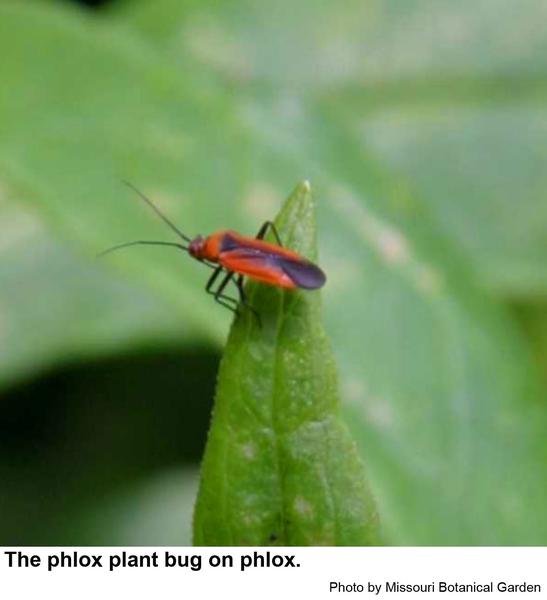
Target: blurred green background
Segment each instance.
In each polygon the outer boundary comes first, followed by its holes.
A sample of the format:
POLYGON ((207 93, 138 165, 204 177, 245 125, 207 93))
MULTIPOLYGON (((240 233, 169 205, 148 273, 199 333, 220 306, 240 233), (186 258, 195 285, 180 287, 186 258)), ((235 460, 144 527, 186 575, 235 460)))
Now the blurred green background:
POLYGON ((189 236, 228 227, 250 234, 276 212, 297 181, 309 178, 318 204, 321 264, 330 278, 323 294, 324 318, 338 361, 344 410, 366 464, 388 544, 547 544, 547 29, 547 5, 541 0, 419 0, 277 1, 114 0, 90 6, 61 0, 1 1, 0 15, 0 544, 188 544, 199 463, 209 420, 217 366, 231 316, 202 292, 209 270, 166 248, 137 248, 96 261, 95 253, 113 244, 134 239, 174 239, 169 230, 120 182, 127 179, 148 194, 189 236))

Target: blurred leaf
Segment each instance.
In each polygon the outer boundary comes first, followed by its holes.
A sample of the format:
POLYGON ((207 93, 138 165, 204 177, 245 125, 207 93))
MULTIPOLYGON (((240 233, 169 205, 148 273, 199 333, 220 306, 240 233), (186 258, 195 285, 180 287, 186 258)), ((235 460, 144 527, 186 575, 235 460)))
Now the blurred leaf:
POLYGON ((544 107, 547 61, 546 4, 540 0, 487 0, 391 2, 350 0, 343 7, 331 2, 277 2, 274 9, 270 4, 247 0, 237 6, 167 0, 153 3, 143 1, 121 6, 120 15, 188 65, 187 55, 234 86, 262 85, 271 90, 290 89, 326 102, 329 119, 338 118, 347 132, 357 139, 364 154, 377 159, 385 170, 404 176, 428 210, 439 233, 462 248, 476 270, 478 281, 503 295, 527 298, 547 293, 547 204, 544 192, 547 186, 545 139, 547 131, 547 112, 544 107))
POLYGON ((52 236, 37 217, 8 199, 18 194, 5 191, 0 194, 0 220, 2 224, 2 235, 0 242, 0 385, 6 386, 27 375, 52 366, 61 359, 70 363, 86 357, 104 355, 137 345, 144 346, 154 341, 173 344, 180 341, 182 331, 173 318, 169 305, 114 275, 109 274, 98 264, 78 256, 70 246, 52 236))
MULTIPOLYGON (((233 324, 220 369, 213 419, 204 459, 194 524, 194 542, 198 545, 367 545, 377 543, 377 526, 374 505, 364 477, 363 467, 347 429, 340 416, 335 363, 320 321, 319 292, 286 291, 250 282, 247 288, 250 303, 261 315, 262 327, 250 311, 245 311, 233 324)), ((304 182, 293 191, 275 222, 284 244, 314 261, 317 256, 314 208, 308 183, 304 182)))
POLYGON ((131 544, 160 544, 168 542, 189 543, 191 535, 181 538, 182 532, 191 530, 191 515, 197 489, 197 478, 193 475, 191 489, 177 471, 183 465, 197 465, 203 452, 210 416, 218 358, 215 353, 194 347, 183 350, 133 352, 121 357, 68 366, 10 390, 5 396, 0 421, 0 545, 54 545, 120 543, 131 536, 131 544), (168 538, 164 525, 169 518, 172 526, 168 538), (160 505, 156 516, 151 506, 156 502, 160 505), (141 515, 140 526, 130 527, 141 515), (178 483, 180 492, 173 492, 178 483))
POLYGON ((523 305, 516 305, 515 309, 519 318, 532 342, 532 346, 537 365, 543 379, 545 389, 547 389, 547 303, 543 302, 539 302, 535 304, 523 305))
POLYGON ((184 57, 189 51, 206 66, 228 76, 227 62, 230 58, 249 67, 247 74, 257 81, 284 86, 293 84, 304 88, 324 91, 335 86, 350 86, 372 83, 426 81, 436 75, 456 77, 472 73, 475 78, 497 74, 529 75, 542 74, 547 64, 545 53, 545 32, 540 20, 547 10, 541 0, 523 0, 517 5, 507 0, 462 0, 455 5, 451 0, 380 1, 347 0, 342 8, 327 0, 293 3, 281 0, 274 7, 252 0, 243 0, 235 6, 196 0, 163 0, 153 3, 146 0, 113 4, 113 12, 154 39, 184 57))
MULTIPOLYGON (((177 255, 137 251, 130 260, 133 268, 108 272, 96 257, 98 250, 133 236, 170 237, 120 181, 123 176, 139 184, 152 173, 161 178, 167 172, 179 171, 180 146, 185 139, 170 130, 168 111, 162 111, 163 99, 169 96, 169 83, 155 61, 140 57, 140 51, 111 34, 99 32, 85 17, 40 6, 14 4, 1 5, 0 45, 15 43, 9 52, 1 52, 0 66, 6 85, 0 89, 0 178, 4 228, 0 271, 1 343, 0 379, 3 386, 33 370, 87 356, 109 353, 134 345, 220 339, 221 312, 211 312, 193 299, 199 292, 195 283, 204 274, 193 265, 186 272, 177 255), (148 261, 148 275, 157 283, 163 279, 172 294, 171 304, 148 292, 143 282, 148 261), (197 307, 174 314, 171 307, 173 298, 178 306, 197 307), (48 47, 47 58, 41 56, 43 47, 48 47), (141 136, 148 140, 143 150, 141 136), (193 280, 193 285, 185 285, 184 280, 193 280), (139 131, 139 122, 147 132, 139 131), (162 264, 172 266, 162 271, 162 264), (176 277, 171 278, 176 263, 176 277)), ((109 264, 124 264, 124 256, 109 259, 109 264)), ((176 92, 171 115, 179 113, 176 92)), ((196 116, 190 106, 186 118, 191 121, 196 116)), ((196 202, 184 203, 199 214, 196 202)), ((162 207, 175 200, 163 197, 162 207)))
MULTIPOLYGON (((488 86, 477 85, 475 94, 460 83, 453 84, 449 99, 435 89, 422 93, 433 98, 419 102, 402 102, 382 108, 365 109, 364 96, 337 99, 337 106, 344 105, 342 121, 360 143, 364 153, 373 156, 406 180, 425 202, 439 234, 460 246, 475 269, 478 283, 501 295, 525 299, 544 295, 547 291, 547 218, 545 158, 544 141, 547 130, 547 110, 531 107, 529 97, 506 99, 503 90, 512 86, 509 79, 503 84, 491 85, 493 97, 486 101, 482 97, 489 93, 488 86)), ((536 96, 540 83, 526 83, 530 97, 536 96)), ((431 86, 449 87, 444 83, 431 86)))
MULTIPOLYGON (((274 34, 285 32, 279 39, 299 64, 315 65, 315 46, 303 35, 310 27, 327 50, 336 46, 336 36, 323 36, 325 23, 335 31, 350 19, 357 36, 360 22, 351 11, 322 13, 299 3, 306 19, 277 5, 271 19, 257 28, 251 18, 255 13, 242 3, 231 17, 263 43, 262 53, 243 50, 226 14, 218 21, 209 8, 185 16, 189 23, 210 25, 235 43, 221 45, 229 62, 221 87, 194 52, 172 60, 129 30, 105 26, 80 16, 19 4, 0 6, 0 58, 4 84, 0 90, 0 173, 7 182, 23 182, 33 193, 27 199, 58 235, 92 253, 113 243, 140 238, 172 239, 151 214, 116 183, 118 178, 130 179, 150 196, 189 234, 206 233, 228 226, 250 234, 263 219, 271 217, 288 187, 307 175, 318 191, 322 262, 330 280, 324 293, 326 324, 341 371, 341 383, 352 428, 367 462, 385 533, 392 544, 544 544, 547 539, 545 464, 547 460, 546 407, 540 403, 529 352, 510 317, 491 298, 482 296, 460 260, 444 242, 415 186, 363 152, 361 141, 330 109, 328 99, 309 97, 305 88, 327 92, 336 82, 330 79, 312 86, 321 69, 311 69, 288 85, 257 85, 246 65, 261 56, 262 65, 269 66, 274 34)), ((228 316, 200 294, 206 274, 184 256, 145 249, 111 257, 103 265, 117 265, 119 278, 133 279, 168 303, 189 338, 220 339, 228 316)), ((384 72, 408 77, 424 52, 435 62, 435 19, 425 37, 416 12, 413 38, 430 40, 411 62, 384 72)), ((446 45, 444 59, 455 72, 476 63, 472 43, 446 45)), ((492 45, 480 57, 477 74, 503 71, 504 57, 492 45)), ((537 56, 536 72, 541 66, 541 32, 535 28, 525 52, 511 53, 515 73, 519 57, 537 56)), ((200 28, 192 35, 184 29, 172 39, 185 49, 185 40, 204 41, 203 48, 216 47, 200 28)), ((177 29, 176 15, 163 13, 159 1, 153 8, 177 29)), ((376 78, 384 73, 381 54, 376 54, 376 78)), ((370 53, 356 52, 350 43, 348 57, 365 55, 370 65, 370 53)), ((407 12, 401 10, 400 33, 404 36, 407 12)), ((493 39, 489 20, 483 22, 489 33, 475 39, 493 39)), ((383 3, 366 3, 381 15, 383 3)), ((399 42, 384 56, 396 58, 399 42)), ((465 12, 472 25, 479 10, 465 12)), ((395 19, 402 4, 393 4, 395 19)))
POLYGON ((77 545, 90 545, 149 546, 168 545, 187 546, 191 545, 191 533, 192 513, 198 485, 198 471, 187 470, 161 473, 162 474, 102 499, 94 506, 87 506, 75 520, 78 535, 70 543, 77 545))
MULTIPOLYGON (((529 514, 540 515, 547 491, 542 475, 547 459, 547 445, 543 432, 547 424, 547 416, 530 358, 530 352, 504 310, 477 292, 463 270, 458 272, 453 260, 407 223, 394 223, 376 210, 375 196, 388 202, 397 198, 397 193, 377 195, 379 190, 370 185, 368 192, 357 195, 348 189, 325 189, 336 210, 330 215, 331 249, 325 248, 327 273, 332 274, 326 293, 327 322, 340 367, 348 418, 366 458, 387 537, 401 544, 430 544, 540 543, 547 538, 547 521, 541 516, 532 523, 529 514)), ((347 173, 355 182, 361 179, 362 165, 347 173)))

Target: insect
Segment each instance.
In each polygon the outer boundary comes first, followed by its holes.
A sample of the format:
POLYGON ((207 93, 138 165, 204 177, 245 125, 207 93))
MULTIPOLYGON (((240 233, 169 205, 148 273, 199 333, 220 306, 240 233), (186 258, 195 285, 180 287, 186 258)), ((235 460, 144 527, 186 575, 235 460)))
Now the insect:
POLYGON ((141 192, 130 183, 124 181, 186 244, 173 242, 141 240, 123 243, 112 247, 100 253, 99 257, 113 251, 135 245, 153 245, 174 247, 186 252, 192 257, 214 270, 205 287, 207 293, 213 295, 215 301, 237 314, 239 303, 252 311, 260 322, 260 315, 249 303, 243 285, 244 277, 263 283, 283 288, 313 290, 322 287, 326 280, 326 276, 318 266, 295 252, 282 246, 280 238, 274 224, 270 220, 264 223, 255 238, 244 236, 234 231, 225 230, 214 233, 206 237, 199 235, 191 239, 183 233, 141 192), (238 291, 238 299, 228 295, 224 292, 230 282, 234 283, 238 291), (278 244, 269 243, 264 238, 271 229, 278 244))

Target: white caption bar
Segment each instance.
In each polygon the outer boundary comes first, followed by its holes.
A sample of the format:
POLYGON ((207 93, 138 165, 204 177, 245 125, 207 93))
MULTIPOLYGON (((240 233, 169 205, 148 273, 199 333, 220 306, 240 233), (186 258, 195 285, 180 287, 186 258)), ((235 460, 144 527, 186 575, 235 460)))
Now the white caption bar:
POLYGON ((213 597, 261 600, 271 598, 335 598, 351 596, 365 598, 392 599, 404 597, 453 598, 547 598, 547 548, 237 548, 0 548, 0 581, 4 598, 61 599, 68 598, 192 598, 209 594, 213 597))

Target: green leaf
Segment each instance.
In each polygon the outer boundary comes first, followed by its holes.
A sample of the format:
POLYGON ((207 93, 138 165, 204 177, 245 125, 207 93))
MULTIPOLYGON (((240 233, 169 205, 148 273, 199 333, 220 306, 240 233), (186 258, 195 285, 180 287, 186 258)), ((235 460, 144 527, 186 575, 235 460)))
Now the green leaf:
POLYGON ((274 14, 269 6, 250 0, 237 12, 215 3, 182 4, 165 0, 152 6, 142 2, 124 16, 178 64, 197 62, 235 95, 238 89, 256 137, 302 164, 324 199, 322 256, 331 278, 325 290, 326 323, 341 370, 342 390, 349 421, 365 453, 387 539, 401 544, 543 544, 547 538, 547 522, 544 511, 547 415, 527 344, 509 313, 492 298, 479 292, 486 285, 502 294, 529 297, 544 290, 547 259, 544 229, 542 113, 536 100, 544 95, 545 32, 539 25, 544 6, 537 0, 515 7, 514 2, 433 2, 356 3, 342 11, 333 3, 277 3, 274 14), (472 274, 460 255, 473 267, 472 274))
POLYGON ((57 543, 65 545, 80 544, 93 546, 104 545, 135 546, 156 545, 168 545, 187 546, 191 545, 191 524, 193 507, 197 490, 198 474, 194 469, 182 469, 175 471, 168 471, 125 487, 120 491, 102 496, 91 505, 86 505, 79 515, 75 516, 76 527, 72 526, 57 543), (76 528, 77 535, 73 534, 76 528))
MULTIPOLYGON (((320 200, 321 262, 330 278, 324 292, 325 323, 339 367, 344 410, 365 458, 387 541, 402 544, 545 544, 547 529, 545 465, 547 461, 547 411, 531 365, 530 348, 511 315, 492 296, 484 296, 460 257, 449 246, 434 214, 416 184, 362 144, 361 131, 343 110, 352 86, 379 84, 366 98, 376 110, 408 102, 426 113, 433 97, 422 97, 413 72, 425 81, 443 66, 435 51, 441 44, 454 72, 469 72, 476 81, 489 72, 501 73, 498 101, 518 86, 512 76, 521 59, 541 73, 541 19, 526 45, 480 47, 482 25, 491 36, 496 27, 490 11, 512 3, 459 4, 454 10, 465 12, 462 28, 474 44, 436 42, 434 22, 424 29, 422 15, 430 3, 394 3, 391 11, 366 2, 359 21, 352 12, 337 13, 332 2, 313 8, 299 3, 307 18, 294 19, 293 2, 270 19, 265 3, 217 15, 219 4, 191 3, 181 22, 158 1, 152 12, 172 25, 174 53, 168 53, 132 31, 74 13, 22 3, 0 4, 0 183, 14 192, 12 202, 32 210, 49 238, 70 249, 75 261, 70 270, 57 270, 58 252, 48 266, 47 289, 57 288, 55 318, 48 324, 48 304, 28 301, 9 339, 24 338, 29 354, 21 356, 20 368, 32 373, 34 340, 39 340, 49 364, 87 353, 86 336, 75 334, 71 346, 56 346, 69 326, 90 331, 105 349, 113 336, 99 318, 88 323, 89 314, 79 308, 90 288, 71 285, 71 276, 92 266, 102 274, 93 286, 92 309, 107 305, 123 316, 148 297, 151 303, 122 332, 129 341, 151 314, 166 314, 182 344, 220 343, 229 316, 203 295, 204 271, 185 257, 151 248, 120 253, 97 265, 95 252, 114 243, 141 238, 171 239, 168 231, 117 182, 127 178, 148 194, 187 234, 206 233, 228 227, 250 234, 272 214, 291 183, 309 176, 320 200), (351 27, 349 58, 342 73, 329 67, 347 38, 321 34, 326 23, 330 32, 351 27), (271 77, 267 66, 275 63, 278 48, 295 58, 271 77), (376 47, 351 45, 361 39, 363 22, 376 47), (127 284, 125 293, 102 284, 103 280, 127 284), (241 47, 245 30, 255 45, 241 47), (220 47, 222 52, 199 54, 200 50, 220 47), (405 27, 410 10, 414 28, 405 27), (378 20, 385 24, 371 35, 378 20)), ((3 270, 18 269, 18 252, 0 256, 3 270)), ((169 339, 168 321, 157 329, 159 341, 169 339)), ((498 247, 514 232, 500 230, 495 242, 498 247)), ((21 283, 14 275, 10 283, 12 297, 21 283)), ((509 32, 515 21, 510 14, 502 23, 509 32)), ((485 90, 484 101, 484 109, 496 99, 485 90)), ((435 3, 439 13, 455 3, 435 3)), ((44 281, 31 290, 38 300, 44 281)), ((8 292, 0 285, 0 305, 8 292)), ((2 342, 3 359, 12 353, 2 342)), ((13 317, 0 324, 6 332, 13 317)))
MULTIPOLYGON (((220 370, 213 418, 204 459, 194 525, 194 542, 199 545, 368 545, 377 542, 377 525, 373 502, 365 480, 362 465, 348 431, 340 416, 335 363, 321 323, 318 292, 286 291, 249 282, 247 288, 250 304, 261 314, 262 328, 249 310, 234 322, 226 347, 220 370)), ((312 259, 316 258, 315 217, 309 184, 305 181, 295 189, 275 222, 285 245, 312 259)))
POLYGON ((515 308, 520 321, 530 337, 535 360, 543 380, 545 389, 547 389, 547 303, 544 301, 535 304, 523 305, 516 305, 515 308))
MULTIPOLYGON (((192 201, 178 202, 178 192, 150 182, 167 171, 180 171, 177 157, 188 137, 169 125, 170 115, 180 116, 180 96, 168 112, 163 106, 166 86, 184 90, 172 72, 166 77, 164 69, 137 46, 89 24, 83 13, 24 3, 0 5, 0 67, 5 83, 0 89, 0 208, 3 227, 0 255, 0 388, 53 365, 158 344, 220 343, 224 316, 221 311, 210 311, 195 298, 202 298, 202 271, 194 265, 184 272, 179 255, 140 251, 97 261, 96 254, 109 245, 135 237, 166 238, 169 234, 120 180, 125 177, 146 190, 175 219, 178 207, 180 220, 190 232, 199 220, 199 190, 192 201), (157 295, 156 286, 162 279, 171 292, 157 295), (137 124, 142 122, 147 131, 139 131, 137 124), (48 84, 35 85, 43 76, 48 84), (175 210, 167 210, 166 204, 175 204, 175 210), (151 294, 146 279, 153 280, 151 294)), ((181 171, 178 183, 187 177, 181 171)), ((231 186, 219 181, 226 191, 231 186)), ((198 168, 191 171, 200 179, 198 168)))
POLYGON ((543 0, 508 0, 418 1, 366 2, 351 0, 341 7, 331 2, 277 2, 274 12, 269 4, 250 0, 240 3, 237 12, 232 6, 209 2, 192 3, 163 0, 158 3, 139 2, 123 5, 117 17, 125 19, 186 65, 190 57, 225 82, 255 91, 249 82, 296 110, 295 92, 328 104, 328 120, 339 119, 348 134, 357 139, 363 152, 395 176, 403 176, 431 216, 439 234, 459 246, 475 270, 479 281, 501 295, 520 298, 544 297, 547 290, 547 204, 544 193, 547 183, 545 145, 547 114, 545 109, 547 36, 542 24, 547 14, 543 0))
POLYGON ((169 304, 104 269, 98 261, 82 258, 70 244, 62 241, 48 230, 41 219, 13 198, 29 200, 30 194, 14 188, 0 190, 0 220, 3 229, 0 244, 0 386, 7 386, 22 378, 52 367, 59 361, 75 363, 85 358, 105 356, 125 348, 143 347, 159 341, 164 345, 180 343, 183 330, 173 319, 169 304))

